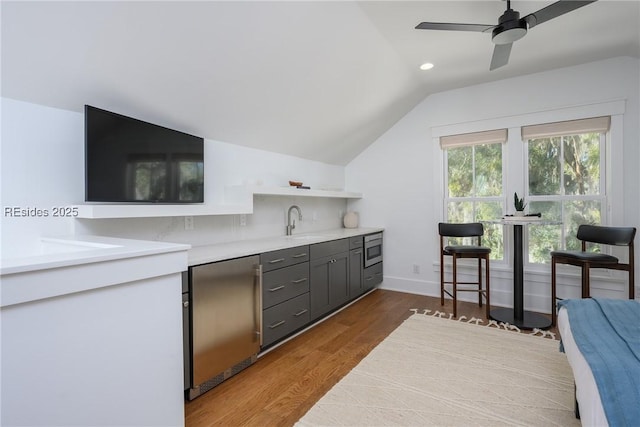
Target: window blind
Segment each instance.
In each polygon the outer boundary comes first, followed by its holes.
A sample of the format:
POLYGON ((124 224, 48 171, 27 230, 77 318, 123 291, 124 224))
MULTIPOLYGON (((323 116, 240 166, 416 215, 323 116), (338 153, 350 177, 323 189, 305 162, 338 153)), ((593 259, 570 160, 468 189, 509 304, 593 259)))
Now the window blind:
POLYGON ((494 130, 462 134, 444 136, 440 137, 440 145, 442 149, 448 149, 473 145, 499 143, 505 143, 507 140, 507 129, 497 129, 499 130, 494 130))
POLYGON ((609 130, 611 120, 609 116, 574 120, 527 126, 522 127, 522 140, 525 141, 531 139, 587 133, 603 133, 609 130))

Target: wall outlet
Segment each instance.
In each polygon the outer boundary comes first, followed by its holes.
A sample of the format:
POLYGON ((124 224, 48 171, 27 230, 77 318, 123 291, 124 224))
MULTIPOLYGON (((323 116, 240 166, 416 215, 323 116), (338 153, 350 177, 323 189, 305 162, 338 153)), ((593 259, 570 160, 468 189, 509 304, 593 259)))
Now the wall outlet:
POLYGON ((240 226, 245 226, 247 225, 247 221, 246 214, 240 214, 239 217, 239 222, 240 226))
POLYGON ((416 264, 414 264, 413 267, 413 274, 420 274, 420 266, 416 264))
POLYGON ((184 224, 185 228, 185 230, 193 230, 194 228, 194 220, 193 216, 185 216, 184 220, 185 220, 184 224))

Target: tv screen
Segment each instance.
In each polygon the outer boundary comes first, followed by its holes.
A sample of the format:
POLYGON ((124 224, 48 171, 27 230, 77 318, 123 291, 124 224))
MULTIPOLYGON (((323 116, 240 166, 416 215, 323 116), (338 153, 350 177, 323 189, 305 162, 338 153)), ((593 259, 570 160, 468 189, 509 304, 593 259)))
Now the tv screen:
POLYGON ((89 202, 124 202, 147 203, 201 203, 205 200, 203 196, 204 174, 204 139, 198 137, 90 106, 85 104, 85 200, 89 202))

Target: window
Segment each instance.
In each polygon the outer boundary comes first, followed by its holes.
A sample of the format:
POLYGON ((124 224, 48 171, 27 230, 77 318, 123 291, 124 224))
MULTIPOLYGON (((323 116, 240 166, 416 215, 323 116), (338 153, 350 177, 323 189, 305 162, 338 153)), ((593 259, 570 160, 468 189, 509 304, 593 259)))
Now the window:
POLYGON ((165 179, 167 174, 166 167, 166 160, 163 155, 152 156, 142 155, 136 156, 131 154, 127 166, 127 197, 132 200, 160 200, 166 197, 165 179))
POLYGON ((203 162, 198 159, 188 160, 190 159, 181 159, 177 161, 177 180, 179 200, 185 200, 189 201, 202 199, 203 186, 202 186, 204 171, 203 162))
POLYGON ((169 194, 177 194, 178 200, 189 201, 202 199, 203 188, 202 184, 204 171, 202 161, 192 154, 185 154, 179 153, 168 157, 164 154, 152 155, 148 154, 140 155, 131 154, 128 159, 127 170, 127 196, 133 200, 162 200, 167 198, 169 194))
MULTIPOLYGON (((503 176, 502 147, 507 135, 506 129, 500 130, 442 137, 440 143, 445 152, 446 186, 445 199, 447 222, 471 222, 499 218, 503 215, 503 176)), ((502 259, 504 250, 503 244, 502 227, 495 226, 485 226, 485 234, 483 238, 483 244, 492 248, 491 259, 502 259)), ((449 243, 455 243, 452 238, 449 243)))
POLYGON ((528 261, 534 263, 548 263, 550 259, 549 252, 558 249, 580 249, 579 243, 575 238, 578 226, 582 224, 599 224, 605 222, 606 209, 605 162, 605 149, 606 133, 609 127, 610 117, 596 118, 525 127, 521 130, 526 147, 527 169, 527 195, 529 202, 529 212, 541 212, 543 217, 561 221, 562 226, 538 226, 529 228, 529 242, 528 261))

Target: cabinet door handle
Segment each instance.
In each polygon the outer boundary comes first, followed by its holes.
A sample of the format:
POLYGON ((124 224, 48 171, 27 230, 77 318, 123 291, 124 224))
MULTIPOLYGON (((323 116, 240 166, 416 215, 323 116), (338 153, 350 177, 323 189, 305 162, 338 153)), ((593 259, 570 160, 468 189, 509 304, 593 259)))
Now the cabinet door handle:
POLYGON ((356 250, 358 251, 354 251, 354 254, 362 254, 362 251, 360 250, 356 250))
POLYGON ((376 276, 380 276, 383 274, 381 273, 375 273, 376 276))
POLYGON ((301 253, 299 254, 294 255, 291 257, 295 258, 299 258, 307 256, 307 253, 301 253))
POLYGON ((366 277, 365 280, 368 281, 373 280, 374 277, 372 276, 368 276, 370 277, 366 277))
POLYGON ((270 329, 274 329, 285 324, 286 323, 285 320, 282 320, 278 322, 269 326, 270 329))
POLYGON ((298 317, 306 313, 307 311, 308 313, 308 309, 304 309, 299 312, 294 314, 295 317, 298 317))
POLYGON ((278 259, 277 259, 269 261, 269 264, 273 264, 285 261, 285 258, 280 258, 278 259))
POLYGON ((279 285, 281 286, 276 286, 278 287, 268 289, 269 292, 274 292, 282 289, 285 288, 285 285, 279 285))
POLYGON ((292 280, 291 283, 296 284, 302 283, 308 280, 306 277, 304 278, 299 279, 295 280, 292 280))

